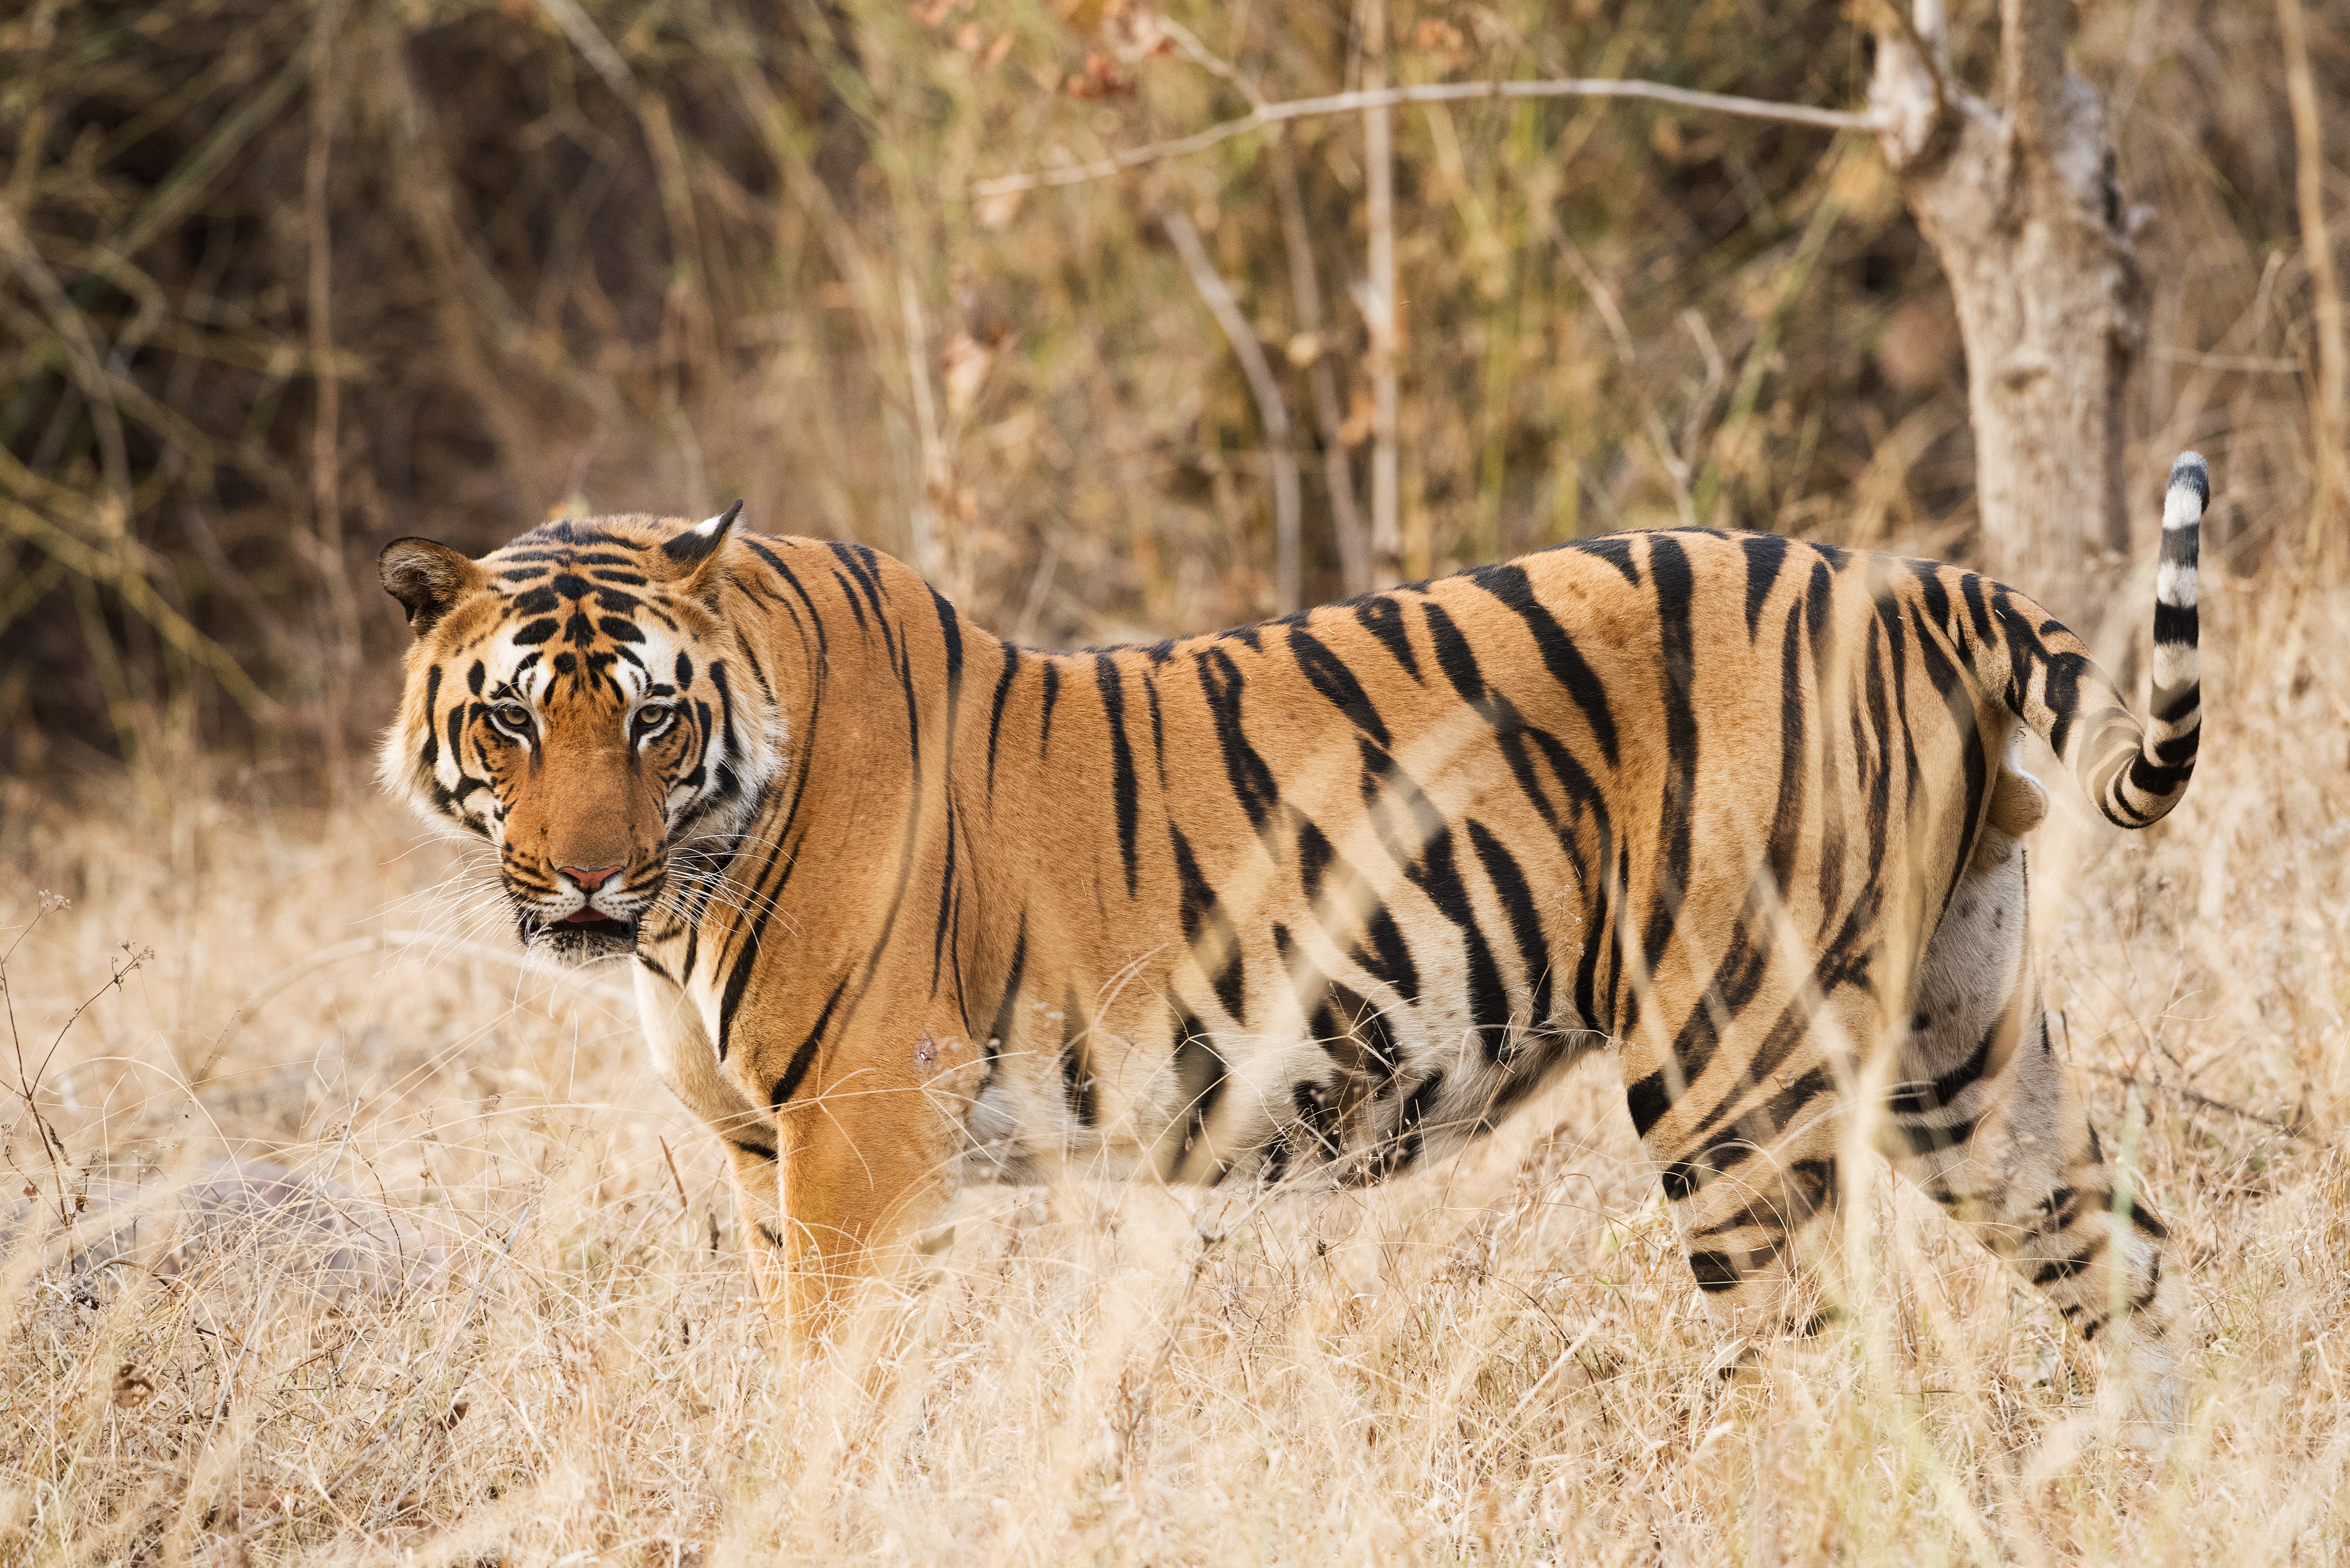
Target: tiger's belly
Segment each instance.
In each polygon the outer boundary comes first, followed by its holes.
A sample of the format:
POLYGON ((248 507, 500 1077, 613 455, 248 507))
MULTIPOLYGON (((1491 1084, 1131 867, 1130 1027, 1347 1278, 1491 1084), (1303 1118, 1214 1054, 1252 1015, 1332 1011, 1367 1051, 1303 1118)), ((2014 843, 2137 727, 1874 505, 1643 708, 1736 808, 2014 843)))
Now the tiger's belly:
POLYGON ((1573 1012, 1569 983, 1553 979, 1554 954, 1505 957, 1464 929, 1429 925, 1400 929, 1387 955, 1347 952, 1281 919, 1233 933, 1242 985, 1237 992, 1188 962, 1105 964, 1123 983, 1118 994, 1088 1006, 1107 987, 1071 981, 1021 997, 967 1114, 962 1179, 1024 1183, 1072 1175, 1208 1185, 1283 1181, 1319 1187, 1373 1182, 1451 1151, 1488 1130, 1606 1039, 1573 1012))

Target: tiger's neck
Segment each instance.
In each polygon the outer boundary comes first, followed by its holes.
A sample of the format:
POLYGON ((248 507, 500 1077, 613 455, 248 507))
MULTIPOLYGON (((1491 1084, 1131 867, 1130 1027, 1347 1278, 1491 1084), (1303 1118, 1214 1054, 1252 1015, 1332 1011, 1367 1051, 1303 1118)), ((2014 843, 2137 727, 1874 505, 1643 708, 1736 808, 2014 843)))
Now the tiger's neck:
POLYGON ((1051 959, 1056 990, 1097 943, 1070 941, 1075 929, 1107 919, 1112 905, 1093 891, 1092 866, 1055 848, 1090 838, 1088 816, 1109 812, 1087 770, 1043 769, 1059 692, 1070 661, 1023 651, 968 625, 907 567, 854 546, 764 538, 752 542, 727 607, 753 680, 774 692, 782 716, 784 755, 721 877, 681 875, 675 918, 642 934, 639 961, 688 990, 723 1060, 751 1042, 786 1054, 785 1078, 811 1071, 833 1041, 879 1026, 957 1034, 977 1045, 997 1032, 1025 972, 1033 983, 1051 959), (1061 829, 1040 838, 1040 820, 1061 829))

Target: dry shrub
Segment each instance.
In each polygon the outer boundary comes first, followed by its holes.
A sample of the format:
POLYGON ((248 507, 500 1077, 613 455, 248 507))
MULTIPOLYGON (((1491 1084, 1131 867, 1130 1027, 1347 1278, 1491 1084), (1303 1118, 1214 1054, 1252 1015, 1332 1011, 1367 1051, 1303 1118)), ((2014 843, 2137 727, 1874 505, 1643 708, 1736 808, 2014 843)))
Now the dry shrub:
MULTIPOLYGON (((1300 123, 1289 133, 1324 319, 1305 342, 1268 140, 1255 135, 1125 177, 992 203, 962 196, 977 178, 1084 159, 1244 110, 1242 89, 1159 39, 1150 6, 983 0, 426 0, 368 5, 301 0, 38 1, 0 18, 0 320, 23 350, 0 362, 0 726, 16 772, 81 771, 93 747, 162 782, 251 764, 337 784, 385 705, 398 621, 366 563, 384 539, 419 532, 481 550, 558 510, 709 511, 743 494, 755 527, 859 539, 915 559, 983 625, 1050 643, 1204 628, 1271 607, 1272 504, 1261 423, 1232 358, 1150 213, 1181 203, 1273 355, 1301 446, 1321 440, 1305 361, 1322 352, 1342 409, 1367 408, 1362 129, 1348 117, 1300 123)), ((1412 569, 1440 570, 1607 528, 1689 519, 1963 553, 1973 459, 1947 290, 1869 148, 1800 128, 1560 100, 1418 109, 1397 116, 1403 507, 1412 569)), ((2085 7, 2075 53, 2114 103, 2124 188, 2156 214, 2142 241, 2152 335, 2135 394, 2147 493, 2178 446, 2201 444, 2220 479, 2217 554, 2240 570, 2303 538, 2311 470, 2303 387, 2308 301, 2272 8, 2224 0, 2085 7)), ((1467 5, 1394 0, 1397 80, 1619 72, 1809 104, 1852 105, 1866 88, 1867 39, 1836 0, 1467 5)), ((1167 7, 1268 97, 1319 94, 1360 79, 1348 6, 1167 7)), ((2325 123, 2350 128, 2350 34, 2320 6, 2309 23, 2325 123)), ((1323 465, 1305 462, 1308 595, 1338 586, 1323 465)), ((1996 6, 1953 5, 1960 68, 1991 79, 1996 6)))

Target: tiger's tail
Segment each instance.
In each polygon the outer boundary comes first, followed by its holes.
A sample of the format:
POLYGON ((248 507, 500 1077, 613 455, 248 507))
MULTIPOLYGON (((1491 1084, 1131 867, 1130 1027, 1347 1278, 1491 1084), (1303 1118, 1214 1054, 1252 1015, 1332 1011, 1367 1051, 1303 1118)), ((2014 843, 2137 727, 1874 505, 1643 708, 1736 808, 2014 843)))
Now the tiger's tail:
POLYGON ((1999 660, 2006 668, 1980 670, 2005 687, 2009 706, 2054 750, 2109 821, 2126 828, 2144 828, 2166 815, 2183 796, 2196 763, 2200 725, 2198 593, 2199 526, 2210 495, 2209 468, 2201 455, 2189 451, 2173 461, 2168 483, 2156 591, 2149 721, 2142 726, 2074 636, 2051 620, 2028 628, 2020 618, 2004 618, 2008 649, 1976 648, 1978 666, 1999 660))

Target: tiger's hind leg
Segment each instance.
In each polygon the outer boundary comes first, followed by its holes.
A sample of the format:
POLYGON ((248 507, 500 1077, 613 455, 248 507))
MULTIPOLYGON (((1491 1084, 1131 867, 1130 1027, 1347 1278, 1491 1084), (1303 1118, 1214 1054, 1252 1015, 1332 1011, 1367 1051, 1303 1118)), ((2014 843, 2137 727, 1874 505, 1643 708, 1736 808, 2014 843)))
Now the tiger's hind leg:
POLYGON ((1886 1152, 1942 1206, 2049 1299, 2085 1338, 2108 1344, 2108 1386, 2129 1396, 2159 1428, 2176 1427, 2181 1402, 2168 1349, 2160 1286, 2165 1229, 2134 1181, 2126 1203, 2071 1078, 2054 1052, 2026 940, 2026 857, 2022 838, 2044 813, 2044 794, 2028 776, 2003 767, 1992 798, 1991 818, 1929 945, 1880 1131, 1886 1152), (2128 1319, 2123 1330, 2112 1329, 2117 1311, 2128 1319))
POLYGON ((1695 1282, 1715 1322, 1736 1334, 1762 1337, 1811 1334, 1834 1313, 1816 1287, 1815 1263, 1833 1244, 1839 1197, 1838 1146, 1846 1129, 1834 1043, 1847 1032, 1856 1040, 1878 1027, 1874 1004, 1862 992, 1849 989, 1816 1018, 1796 1001, 1734 1007, 1717 995, 1700 1003, 1697 1018, 1659 1018, 1660 1032, 1681 1048, 1669 1060, 1627 1050, 1627 1105, 1675 1214, 1695 1282))

